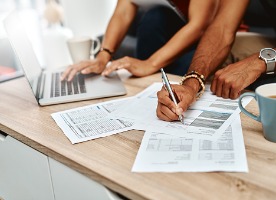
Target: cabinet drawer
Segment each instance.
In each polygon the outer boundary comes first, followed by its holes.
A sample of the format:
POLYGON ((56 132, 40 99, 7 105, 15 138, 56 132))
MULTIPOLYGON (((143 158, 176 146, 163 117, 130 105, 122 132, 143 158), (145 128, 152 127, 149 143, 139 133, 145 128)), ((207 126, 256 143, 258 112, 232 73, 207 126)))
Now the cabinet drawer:
POLYGON ((122 200, 117 195, 102 185, 92 180, 78 172, 58 162, 53 159, 49 158, 49 161, 52 178, 53 186, 56 200, 74 200, 78 199, 85 200, 122 200))
POLYGON ((11 137, 4 134, 0 132, 0 197, 6 200, 49 200, 54 200, 52 185, 51 181, 47 156, 35 150, 11 137))

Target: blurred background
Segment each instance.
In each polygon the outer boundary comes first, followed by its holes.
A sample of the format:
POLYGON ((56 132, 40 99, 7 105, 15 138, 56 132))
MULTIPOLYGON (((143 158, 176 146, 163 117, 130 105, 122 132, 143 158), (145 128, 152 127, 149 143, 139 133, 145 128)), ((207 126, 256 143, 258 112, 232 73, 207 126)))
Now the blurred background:
POLYGON ((36 54, 42 67, 53 68, 66 66, 72 63, 67 47, 66 40, 73 36, 89 36, 93 38, 97 37, 101 37, 104 33, 110 18, 116 6, 117 0, 35 0, 0 0, 0 82, 2 82, 22 75, 22 72, 19 60, 17 59, 9 42, 3 25, 3 21, 10 12, 15 11, 18 13, 32 44, 36 54))
MULTIPOLYGON (((102 38, 110 18, 116 6, 117 0, 0 0, 0 83, 15 77, 22 76, 20 64, 10 45, 2 23, 4 19, 11 11, 15 10, 20 14, 20 19, 24 24, 27 34, 28 34, 36 54, 42 67, 47 68, 65 67, 72 63, 67 47, 66 40, 73 36, 89 36, 93 38, 97 37, 102 38)), ((259 0, 251 0, 245 15, 243 23, 240 31, 255 32, 271 36, 275 35, 271 22, 272 20, 268 18, 259 0)), ((114 57, 115 59, 124 56, 133 56, 136 44, 135 31, 140 19, 143 15, 144 11, 139 9, 137 16, 128 33, 114 57)))

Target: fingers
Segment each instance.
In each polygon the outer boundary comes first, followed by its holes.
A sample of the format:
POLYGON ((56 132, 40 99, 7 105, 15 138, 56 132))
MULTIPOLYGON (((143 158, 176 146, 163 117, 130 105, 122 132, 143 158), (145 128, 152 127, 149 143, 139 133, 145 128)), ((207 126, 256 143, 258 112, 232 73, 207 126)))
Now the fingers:
POLYGON ((71 81, 75 75, 78 71, 75 67, 74 69, 74 66, 70 66, 62 73, 61 77, 61 81, 65 80, 67 78, 68 81, 71 81))
POLYGON ((120 60, 112 61, 111 63, 102 73, 103 76, 107 76, 114 71, 121 69, 127 69, 130 65, 130 63, 128 62, 126 62, 122 59, 118 59, 120 60))
POLYGON ((211 90, 216 96, 226 98, 234 99, 238 98, 242 89, 241 86, 243 85, 235 75, 233 75, 233 76, 222 69, 216 72, 213 80, 211 86, 211 90))
POLYGON ((223 74, 219 74, 219 75, 216 73, 211 86, 211 90, 216 96, 225 98, 229 98, 231 88, 231 84, 226 78, 223 74))
POLYGON ((240 96, 241 92, 241 89, 235 87, 234 86, 231 90, 229 97, 231 99, 236 99, 240 96))
POLYGON ((178 105, 175 105, 173 101, 171 99, 168 92, 163 87, 162 90, 157 93, 158 100, 158 104, 156 113, 158 117, 159 118, 166 121, 172 121, 179 120, 179 115, 183 115, 183 114, 188 108, 196 99, 196 94, 195 90, 191 87, 186 85, 172 85, 172 88, 179 101, 178 105))
POLYGON ((118 69, 117 65, 114 65, 112 61, 112 64, 108 65, 110 66, 104 70, 101 75, 106 76, 107 76, 114 71, 118 69))
POLYGON ((178 115, 177 115, 171 111, 168 107, 160 103, 158 103, 156 111, 156 114, 159 119, 166 121, 174 121, 178 120, 178 115))
POLYGON ((75 75, 79 72, 80 72, 83 74, 88 74, 93 72, 96 73, 101 73, 103 70, 105 66, 103 66, 99 64, 94 60, 90 60, 86 61, 83 61, 79 63, 69 66, 63 73, 61 77, 61 80, 65 80, 67 78, 68 81, 71 81, 75 75))
POLYGON ((163 89, 157 93, 158 99, 158 103, 156 113, 158 118, 159 118, 166 121, 173 121, 178 120, 178 116, 176 113, 176 106, 170 98, 169 95, 169 93, 163 89))
POLYGON ((220 81, 222 81, 220 77, 223 72, 223 70, 219 70, 215 73, 211 86, 211 88, 210 88, 213 93, 218 96, 221 96, 222 84, 221 86, 222 82, 220 81))

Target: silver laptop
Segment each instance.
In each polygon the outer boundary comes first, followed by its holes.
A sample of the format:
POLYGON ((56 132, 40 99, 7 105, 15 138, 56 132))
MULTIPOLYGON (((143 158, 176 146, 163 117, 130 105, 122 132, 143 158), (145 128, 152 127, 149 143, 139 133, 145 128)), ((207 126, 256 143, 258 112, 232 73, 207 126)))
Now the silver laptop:
POLYGON ((4 20, 4 25, 10 42, 21 63, 23 70, 39 105, 43 106, 47 105, 78 101, 92 99, 122 95, 126 94, 125 87, 116 72, 107 77, 95 74, 86 75, 78 74, 73 81, 60 81, 60 76, 63 71, 48 71, 43 69, 40 65, 23 25, 16 12, 11 12, 4 20))

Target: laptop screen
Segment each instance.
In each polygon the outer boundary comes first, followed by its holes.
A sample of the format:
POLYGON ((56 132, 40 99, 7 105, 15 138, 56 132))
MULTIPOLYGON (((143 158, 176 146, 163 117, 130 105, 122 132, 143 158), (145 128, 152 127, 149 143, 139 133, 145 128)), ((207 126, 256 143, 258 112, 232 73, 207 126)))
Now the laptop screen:
POLYGON ((16 12, 12 12, 5 18, 4 23, 8 38, 11 44, 11 45, 18 56, 20 62, 23 70, 28 81, 36 97, 37 84, 42 70, 42 69, 33 49, 32 45, 29 39, 25 29, 16 12))
POLYGON ((13 50, 7 38, 3 37, 4 38, 0 38, 0 53, 1 51, 0 60, 0 83, 6 81, 22 76, 23 74, 20 63, 15 55, 13 50))

